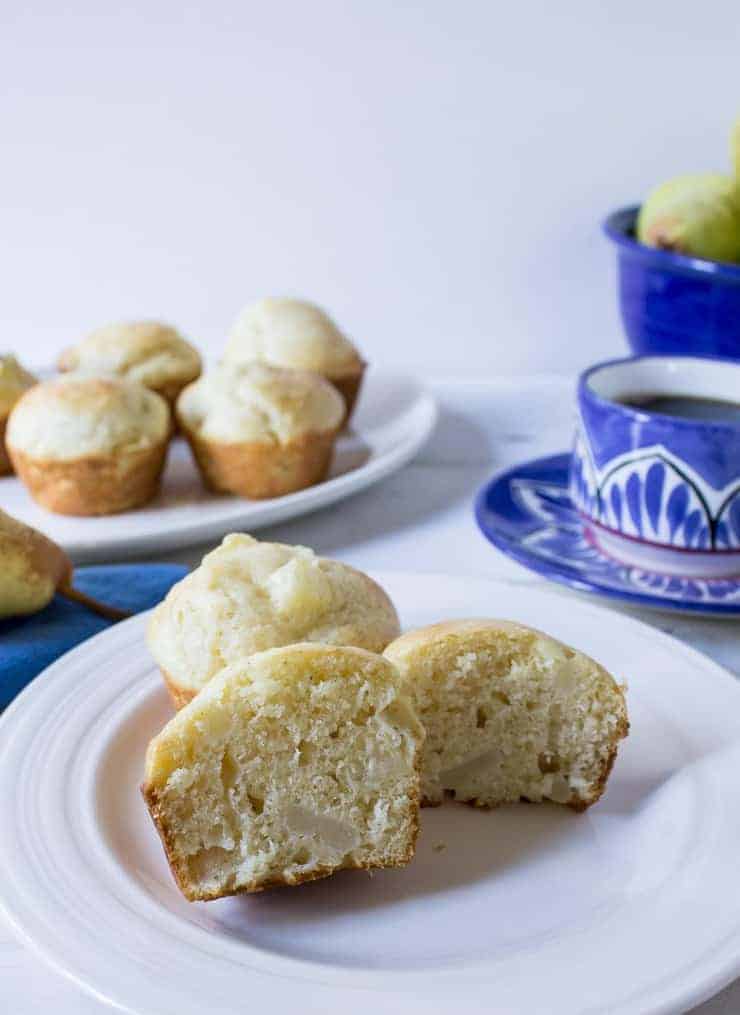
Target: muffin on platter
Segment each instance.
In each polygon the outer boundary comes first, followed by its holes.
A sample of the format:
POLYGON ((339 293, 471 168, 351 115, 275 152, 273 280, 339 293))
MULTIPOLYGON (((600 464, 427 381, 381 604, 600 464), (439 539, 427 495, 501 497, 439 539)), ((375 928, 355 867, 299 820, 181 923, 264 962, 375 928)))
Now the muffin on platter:
POLYGON ((344 417, 344 402, 335 389, 318 374, 273 367, 262 363, 247 363, 242 365, 224 364, 207 373, 184 390, 177 401, 176 418, 191 447, 205 484, 211 489, 257 499, 281 496, 307 487, 324 480, 329 470, 335 442, 344 417))
POLYGON ((171 326, 153 320, 111 324, 95 330, 76 345, 65 350, 59 358, 58 366, 61 371, 87 374, 117 376, 140 383, 161 395, 172 405, 183 388, 201 374, 201 358, 197 350, 171 326))
POLYGON ((339 561, 319 557, 307 547, 261 542, 246 534, 232 534, 202 559, 201 565, 176 584, 154 611, 147 632, 147 641, 177 708, 190 701, 215 675, 226 662, 268 649, 298 642, 349 645, 380 653, 400 632, 398 615, 387 593, 367 575, 339 561))
POLYGON ((52 512, 73 515, 103 515, 125 511, 145 503, 157 493, 171 431, 170 412, 162 397, 139 384, 118 378, 82 377, 73 375, 38 384, 21 397, 13 409, 8 422, 6 440, 9 455, 19 477, 37 502, 52 512))
POLYGON ((37 380, 34 376, 22 367, 14 355, 0 355, 0 476, 12 473, 12 466, 5 447, 5 433, 10 412, 23 393, 35 384, 37 380))
POLYGON ((311 371, 321 374, 335 386, 344 399, 346 407, 346 420, 350 417, 359 393, 365 366, 358 350, 340 330, 333 320, 318 306, 302 300, 283 298, 267 298, 245 308, 238 316, 232 327, 224 357, 224 362, 237 363, 259 361, 278 366, 311 371))

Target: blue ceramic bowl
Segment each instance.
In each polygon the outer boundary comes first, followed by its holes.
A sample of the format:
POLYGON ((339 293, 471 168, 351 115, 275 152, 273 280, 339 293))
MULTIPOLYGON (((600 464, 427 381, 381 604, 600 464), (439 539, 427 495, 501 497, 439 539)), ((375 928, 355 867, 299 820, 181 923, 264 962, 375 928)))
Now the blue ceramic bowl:
POLYGON ((610 361, 596 365, 581 375, 578 390, 578 420, 570 473, 570 493, 592 539, 605 554, 647 570, 691 576, 724 577, 740 574, 740 420, 711 421, 673 416, 624 405, 621 400, 673 396, 715 399, 736 403, 740 398, 740 363, 714 358, 649 356, 610 361))
POLYGON ((631 348, 637 354, 717 356, 740 360, 740 266, 704 260, 647 247, 637 242, 634 233, 639 206, 632 206, 613 212, 604 223, 604 232, 616 244, 618 260, 619 303, 623 322, 631 348))

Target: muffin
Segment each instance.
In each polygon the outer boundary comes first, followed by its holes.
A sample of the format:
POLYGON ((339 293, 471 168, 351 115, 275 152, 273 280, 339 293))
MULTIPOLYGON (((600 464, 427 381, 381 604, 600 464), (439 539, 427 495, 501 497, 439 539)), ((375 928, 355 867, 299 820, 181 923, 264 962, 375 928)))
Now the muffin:
POLYGON ((277 366, 311 371, 321 374, 337 388, 346 403, 346 418, 349 419, 359 393, 365 365, 358 351, 326 313, 316 305, 301 300, 283 299, 264 299, 244 309, 238 317, 231 330, 224 357, 225 362, 237 363, 260 361, 277 366))
POLYGON ((190 445, 206 486, 216 491, 232 493, 251 499, 276 497, 308 487, 325 479, 329 469, 335 442, 344 414, 344 404, 338 393, 327 381, 315 374, 253 363, 240 365, 221 365, 182 391, 176 406, 176 418, 190 445))
POLYGON ((136 322, 112 324, 95 330, 78 344, 64 351, 57 362, 60 370, 87 374, 116 376, 137 382, 161 395, 172 405, 183 388, 201 374, 201 359, 197 350, 172 327, 155 321, 136 322))
POLYGON ((74 515, 106 515, 137 507, 151 499, 157 491, 170 435, 170 415, 165 399, 141 385, 121 379, 71 376, 38 384, 17 401, 8 421, 6 441, 10 458, 19 477, 39 504, 55 513, 74 515))
POLYGON ((142 791, 179 887, 188 900, 209 900, 277 885, 295 885, 350 868, 403 867, 413 856, 417 834, 419 786, 418 763, 423 730, 398 686, 398 674, 386 659, 358 648, 303 645, 270 650, 230 664, 185 708, 170 721, 148 747, 142 791))
POLYGON ((266 649, 302 642, 355 646, 379 653, 400 633, 398 616, 386 592, 366 575, 345 564, 316 556, 309 548, 261 542, 246 534, 227 535, 220 546, 205 556, 200 566, 175 585, 153 612, 147 635, 149 648, 161 670, 177 708, 188 702, 226 663, 266 649))
POLYGON ((70 584, 72 572, 71 564, 65 553, 53 542, 40 532, 24 524, 0 510, 0 618, 32 614, 41 610, 50 602, 59 587, 70 584))
POLYGON ((507 621, 471 620, 442 623, 405 634, 386 648, 385 656, 396 665, 427 734, 422 757, 422 795, 424 803, 437 804, 446 796, 482 807, 523 799, 534 802, 550 800, 581 811, 597 801, 603 792, 621 740, 629 732, 624 693, 608 672, 588 657, 538 631, 507 621))
POLYGON ((12 466, 5 447, 5 434, 9 415, 13 407, 23 393, 37 382, 36 378, 22 367, 13 355, 0 355, 0 476, 12 473, 12 466))

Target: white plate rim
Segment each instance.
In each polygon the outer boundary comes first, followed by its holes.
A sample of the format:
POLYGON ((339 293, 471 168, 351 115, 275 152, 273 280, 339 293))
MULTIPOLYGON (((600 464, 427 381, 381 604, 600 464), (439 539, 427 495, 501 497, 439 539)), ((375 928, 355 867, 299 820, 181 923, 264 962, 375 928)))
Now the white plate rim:
MULTIPOLYGON (((738 920, 731 939, 727 938, 715 952, 712 961, 705 961, 702 968, 692 973, 690 966, 683 981, 678 985, 673 980, 671 989, 653 1004, 622 1007, 597 1008, 599 1011, 660 1014, 683 1010, 708 998, 730 982, 740 973, 740 906, 737 906, 738 920)), ((27 688, 0 718, 0 762, 14 735, 12 731, 17 717, 30 710, 37 698, 42 698, 61 673, 121 636, 125 632, 138 628, 146 621, 146 613, 98 634, 56 661, 27 688)), ((717 681, 717 688, 734 697, 740 695, 738 683, 728 671, 699 652, 674 638, 635 619, 579 599, 571 599, 574 608, 585 615, 591 614, 595 621, 608 622, 646 637, 673 653, 680 653, 686 661, 717 681)), ((18 909, 18 898, 10 899, 0 883, 0 908, 23 941, 52 966, 87 992, 116 1007, 136 1013, 150 1010, 111 998, 101 986, 87 982, 66 965, 49 943, 38 939, 29 929, 18 909)), ((372 573, 375 579, 390 586, 396 581, 448 582, 453 581, 499 586, 551 600, 554 606, 564 604, 562 595, 547 589, 523 589, 514 582, 468 575, 384 571, 372 573)), ((12 800, 11 776, 7 766, 0 764, 0 799, 12 800)), ((8 844, 13 835, 8 822, 5 830, 0 824, 0 857, 8 858, 8 844)), ((291 964, 302 965, 302 960, 287 960, 291 964)), ((347 977, 346 988, 352 986, 347 977)), ((700 956, 694 965, 703 961, 700 956)))

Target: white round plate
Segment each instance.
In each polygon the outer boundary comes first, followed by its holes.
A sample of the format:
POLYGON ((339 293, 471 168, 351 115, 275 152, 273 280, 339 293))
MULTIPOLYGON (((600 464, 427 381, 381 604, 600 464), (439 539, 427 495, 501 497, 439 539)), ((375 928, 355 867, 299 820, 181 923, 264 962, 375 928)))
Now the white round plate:
POLYGON ((325 482, 294 494, 263 501, 251 501, 211 493, 203 487, 185 441, 179 437, 172 442, 160 494, 151 503, 138 510, 100 518, 67 517, 50 513, 38 506, 15 477, 0 478, 0 506, 10 514, 43 531, 63 547, 76 563, 131 557, 136 552, 156 552, 216 539, 233 530, 253 530, 313 511, 344 498, 388 476, 408 462, 428 439, 436 421, 437 411, 433 398, 411 377, 372 369, 368 370, 350 432, 340 435, 329 478, 325 482))
POLYGON ((454 616, 498 614, 538 625, 594 655, 628 683, 632 732, 621 750, 605 798, 582 816, 552 805, 518 805, 484 812, 452 804, 424 811, 417 855, 407 869, 374 873, 346 872, 311 885, 192 905, 177 892, 138 790, 146 743, 171 714, 167 698, 144 645, 142 616, 118 625, 67 654, 30 685, 0 721, 0 904, 22 937, 53 965, 85 989, 126 1011, 156 1015, 223 1015, 253 1011, 370 1015, 380 1012, 580 1015, 676 1012, 705 999, 740 972, 740 897, 736 889, 740 815, 740 687, 717 665, 662 633, 621 615, 556 594, 468 576, 375 574, 394 597, 406 627, 454 616))

